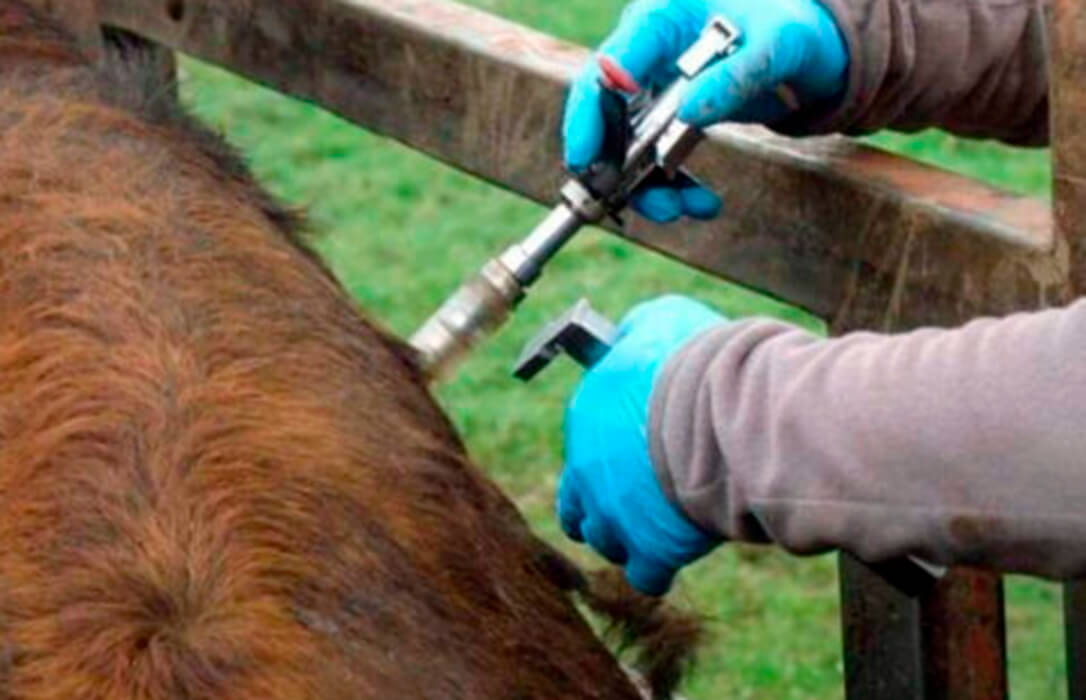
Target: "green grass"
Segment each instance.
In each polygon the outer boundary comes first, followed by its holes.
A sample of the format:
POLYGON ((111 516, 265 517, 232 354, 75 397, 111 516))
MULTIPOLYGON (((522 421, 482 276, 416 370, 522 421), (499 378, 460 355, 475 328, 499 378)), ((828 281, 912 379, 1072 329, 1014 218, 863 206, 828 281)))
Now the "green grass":
MULTIPOLYGON (((365 308, 401 334, 409 334, 470 271, 537 222, 544 210, 303 104, 299 104, 195 62, 185 62, 183 88, 189 105, 246 152, 260 178, 286 201, 308 207, 318 228, 328 233, 319 246, 349 290, 365 308)), ((705 299, 731 315, 769 314, 818 329, 819 322, 796 310, 697 273, 594 230, 583 235, 549 267, 547 277, 503 334, 481 350, 439 394, 477 459, 518 503, 540 533, 588 561, 593 560, 561 539, 551 512, 560 459, 562 405, 578 376, 566 362, 529 388, 511 380, 507 371, 521 345, 542 323, 585 294, 606 313, 616 316, 637 301, 664 292, 679 292, 705 299)), ((835 558, 794 559, 770 550, 728 546, 684 574, 679 596, 714 618, 715 640, 685 690, 695 698, 838 698, 843 694, 835 558)), ((1055 586, 1014 579, 1008 589, 1014 692, 1018 698, 1053 698, 1062 693, 1062 641, 1057 612, 1059 596, 1055 586)), ((1014 151, 989 143, 971 143, 933 132, 914 136, 883 134, 869 139, 874 143, 1026 193, 1047 196, 1047 153, 1014 151)), ((621 8, 619 0, 477 0, 474 4, 580 43, 596 43, 621 8)))

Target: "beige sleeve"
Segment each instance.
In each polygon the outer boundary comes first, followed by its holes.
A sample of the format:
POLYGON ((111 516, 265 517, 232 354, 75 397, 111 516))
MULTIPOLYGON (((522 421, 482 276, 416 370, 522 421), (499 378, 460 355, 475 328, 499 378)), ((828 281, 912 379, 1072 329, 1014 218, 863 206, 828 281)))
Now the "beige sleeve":
POLYGON ((846 96, 829 114, 802 112, 776 129, 788 134, 835 133, 862 134, 886 128, 904 131, 937 127, 965 136, 995 138, 1021 145, 1042 145, 1048 142, 1048 82, 1042 0, 819 0, 832 12, 845 38, 851 58, 846 96))
POLYGON ((967 564, 1052 577, 1082 576, 1086 571, 1086 307, 1086 300, 1065 309, 974 322, 958 330, 924 330, 897 336, 862 333, 828 341, 774 321, 750 321, 702 334, 669 363, 652 397, 650 438, 654 461, 665 490, 696 523, 728 539, 775 543, 801 555, 840 547, 872 562, 910 554, 940 564, 967 564))

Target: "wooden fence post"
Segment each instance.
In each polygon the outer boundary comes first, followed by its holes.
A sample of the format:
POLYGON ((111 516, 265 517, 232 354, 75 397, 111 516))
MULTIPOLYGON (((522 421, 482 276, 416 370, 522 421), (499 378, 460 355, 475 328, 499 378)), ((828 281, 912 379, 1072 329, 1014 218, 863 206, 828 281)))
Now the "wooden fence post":
POLYGON ((843 637, 845 649, 846 695, 851 700, 872 700, 888 698, 907 700, 996 700, 1007 697, 1006 658, 1002 586, 998 576, 960 568, 941 581, 908 586, 909 577, 903 571, 904 563, 870 566, 845 553, 840 556, 843 637))
MULTIPOLYGON (((1066 242, 1071 260, 1069 296, 1079 297, 1086 293, 1086 189, 1086 133, 1082 127, 1083 116, 1086 112, 1086 7, 1075 0, 1054 0, 1047 6, 1050 50, 1050 87, 1051 133, 1054 177, 1053 184, 1054 219, 1058 238, 1066 242)), ((1064 599, 1068 685, 1069 698, 1086 699, 1086 582, 1070 582, 1065 586, 1064 599)))

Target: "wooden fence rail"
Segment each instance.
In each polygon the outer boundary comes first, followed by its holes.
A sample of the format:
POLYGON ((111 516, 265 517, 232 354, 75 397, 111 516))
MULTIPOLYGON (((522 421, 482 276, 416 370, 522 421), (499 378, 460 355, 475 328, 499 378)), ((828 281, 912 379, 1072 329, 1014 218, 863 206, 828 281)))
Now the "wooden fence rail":
MULTIPOLYGON (((619 234, 710 273, 751 286, 822 315, 837 333, 857 329, 902 330, 923 325, 956 325, 979 315, 1007 313, 1065 301, 1086 282, 1086 248, 1068 234, 1086 215, 1086 133, 1074 125, 1086 108, 1086 10, 1073 0, 1052 0, 1054 137, 1056 142, 1056 228, 1049 206, 838 137, 789 141, 755 127, 723 127, 699 151, 691 166, 727 198, 729 215, 720 221, 665 230, 637 220, 619 234)), ((563 176, 559 160, 558 122, 567 82, 586 57, 584 49, 447 0, 36 0, 65 13, 92 45, 97 22, 128 30, 323 107, 355 123, 537 201, 550 203, 563 176)), ((841 583, 848 698, 984 700, 1007 697, 1002 587, 998 576, 960 569, 936 584, 911 589, 884 570, 841 555, 841 583)), ((1086 592, 1073 586, 1067 597, 1072 694, 1086 698, 1086 677, 1078 652, 1086 649, 1086 592)))
MULTIPOLYGON (((1062 262, 1052 257, 1051 216, 1046 204, 997 191, 977 183, 838 138, 796 141, 779 138, 757 128, 725 128, 714 134, 714 147, 701 149, 693 167, 725 195, 731 215, 713 224, 687 228, 682 234, 636 222, 625 235, 708 272, 753 286, 809 309, 843 327, 955 322, 981 313, 1000 312, 1047 299, 1062 282, 1062 262)), ((567 81, 586 56, 585 50, 471 8, 440 0, 98 0, 103 19, 292 95, 315 102, 349 120, 535 200, 550 203, 563 174, 558 156, 558 122, 567 81)))

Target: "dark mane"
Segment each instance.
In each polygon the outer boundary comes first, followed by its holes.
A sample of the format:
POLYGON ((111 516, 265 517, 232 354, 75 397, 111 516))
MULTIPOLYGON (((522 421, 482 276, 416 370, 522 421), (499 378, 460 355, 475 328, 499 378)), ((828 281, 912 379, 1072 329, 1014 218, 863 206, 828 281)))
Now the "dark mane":
POLYGON ((100 74, 103 85, 102 96, 107 103, 140 116, 146 123, 156 125, 175 133, 191 147, 202 152, 225 181, 246 191, 250 199, 267 217, 274 227, 303 250, 309 250, 303 241, 308 230, 303 211, 286 207, 255 181, 244 158, 227 140, 188 113, 176 97, 177 85, 162 80, 169 67, 162 64, 162 54, 151 50, 145 41, 121 30, 109 29, 104 31, 105 59, 100 74))
POLYGON ((316 263, 323 264, 307 243, 312 233, 303 211, 296 208, 288 208, 255 180, 243 156, 220 134, 189 114, 177 98, 177 86, 165 77, 173 66, 163 65, 163 56, 142 39, 122 30, 107 28, 103 31, 104 57, 99 73, 101 84, 100 95, 106 103, 139 116, 146 122, 167 130, 205 156, 227 185, 245 192, 248 200, 266 215, 270 224, 316 263))

